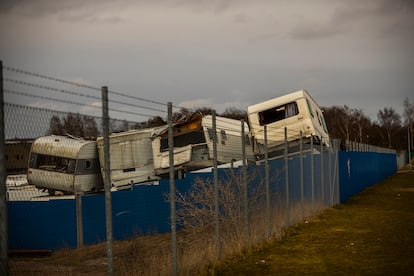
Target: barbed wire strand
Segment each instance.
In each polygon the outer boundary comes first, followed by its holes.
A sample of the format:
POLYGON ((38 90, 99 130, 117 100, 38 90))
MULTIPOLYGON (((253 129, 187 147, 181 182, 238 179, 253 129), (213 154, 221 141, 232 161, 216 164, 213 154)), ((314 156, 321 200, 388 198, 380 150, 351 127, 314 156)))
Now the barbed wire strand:
MULTIPOLYGON (((17 73, 31 76, 61 83, 72 85, 89 89, 101 92, 101 88, 95 87, 93 86, 65 80, 33 72, 8 66, 2 66, 5 70, 17 73)), ((101 98, 97 96, 93 96, 67 90, 55 88, 43 85, 36 84, 24 81, 16 80, 8 78, 4 78, 5 81, 12 82, 17 84, 29 86, 72 95, 90 98, 92 99, 101 100, 101 98)), ((115 95, 146 102, 165 106, 167 104, 152 100, 146 99, 141 97, 135 96, 130 95, 112 90, 107 91, 115 95)), ((115 100, 111 100, 111 102, 128 106, 146 109, 148 110, 166 113, 166 111, 164 110, 148 107, 124 102, 115 100)), ((198 108, 187 108, 179 106, 173 105, 174 108, 182 109, 186 109, 190 111, 194 112, 198 110, 198 108)), ((285 128, 280 128, 270 127, 269 131, 270 130, 283 132, 285 128)), ((133 112, 111 109, 112 111, 121 112, 125 112, 131 114, 141 114, 133 112)), ((142 113, 141 116, 152 117, 142 113)), ((78 103, 72 102, 72 104, 80 104, 78 103)), ((27 93, 25 96, 29 96, 27 93)))
MULTIPOLYGON (((99 109, 101 109, 101 106, 89 105, 86 104, 73 101, 59 99, 51 97, 36 95, 31 94, 24 92, 17 91, 8 89, 4 89, 4 92, 22 96, 36 98, 50 101, 63 103, 81 106, 85 107, 89 107, 99 109)), ((155 116, 149 115, 147 114, 129 111, 125 110, 122 110, 111 108, 108 109, 111 111, 123 113, 129 113, 127 114, 142 116, 151 118, 155 116)))
MULTIPOLYGON (((101 101, 101 97, 89 95, 81 93, 68 90, 61 89, 48 86, 36 84, 34 83, 23 81, 7 78, 3 79, 8 82, 11 82, 16 84, 28 86, 47 90, 55 92, 62 93, 74 96, 83 97, 91 99, 93 99, 101 101)), ((141 108, 154 111, 160 112, 167 113, 167 111, 150 107, 134 104, 115 100, 110 100, 110 102, 129 106, 134 107, 141 108)))
POLYGON ((89 85, 79 83, 65 80, 45 75, 37 73, 32 72, 25 70, 3 65, 3 69, 7 70, 8 71, 26 75, 39 78, 45 79, 51 81, 59 82, 60 83, 72 85, 89 89, 101 92, 101 88, 96 87, 89 85))
MULTIPOLYGON (((33 110, 33 111, 42 112, 46 112, 54 114, 58 114, 63 117, 72 112, 59 111, 51 109, 44 108, 42 107, 38 107, 26 105, 17 104, 15 103, 5 102, 5 107, 10 106, 11 108, 33 110)), ((100 116, 85 114, 79 113, 79 115, 86 116, 93 118, 96 120, 102 120, 102 117, 100 116)), ((118 119, 114 118, 110 118, 110 120, 115 121, 125 121, 132 124, 132 123, 136 123, 136 122, 128 120, 118 119)))
MULTIPOLYGON (((12 67, 8 66, 3 66, 3 69, 8 71, 35 77, 57 82, 69 85, 72 85, 89 89, 101 92, 101 88, 96 87, 71 81, 69 81, 53 77, 42 74, 32 72, 25 70, 12 67)), ((123 93, 112 90, 108 90, 108 92, 113 94, 116 95, 128 98, 134 99, 151 103, 165 106, 167 104, 153 100, 146 99, 141 97, 133 96, 123 93)), ((175 108, 181 108, 183 107, 177 106, 172 106, 175 108)))

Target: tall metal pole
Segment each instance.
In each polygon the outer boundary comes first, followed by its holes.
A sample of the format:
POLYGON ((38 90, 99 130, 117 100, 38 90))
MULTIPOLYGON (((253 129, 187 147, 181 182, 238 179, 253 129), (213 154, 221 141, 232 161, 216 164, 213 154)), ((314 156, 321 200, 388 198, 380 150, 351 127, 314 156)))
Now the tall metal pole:
MULTIPOLYGON (((329 194, 332 195, 333 195, 332 190, 333 192, 333 184, 334 182, 332 180, 332 163, 331 165, 332 159, 332 145, 331 147, 327 148, 328 158, 328 180, 329 194)), ((333 196, 330 196, 330 200, 329 202, 330 206, 333 206, 333 196)))
POLYGON ((321 174, 321 185, 322 205, 324 208, 325 204, 325 185, 324 172, 323 147, 323 137, 321 137, 320 144, 320 152, 321 160, 320 158, 321 174))
POLYGON ((409 168, 410 172, 412 170, 411 157, 411 144, 410 129, 411 123, 410 120, 407 128, 407 134, 408 138, 407 136, 408 144, 408 160, 409 168))
POLYGON ((267 129, 267 125, 264 125, 264 143, 265 171, 265 179, 266 199, 266 211, 267 231, 267 238, 271 238, 271 225, 270 216, 271 218, 270 211, 271 206, 270 203, 270 178, 268 156, 268 144, 267 129))
POLYGON ((177 258, 176 223, 176 218, 175 185, 174 160, 174 152, 173 133, 172 110, 172 103, 168 102, 168 136, 169 158, 169 177, 170 199, 170 213, 171 235, 172 257, 172 273, 174 276, 178 275, 177 269, 178 265, 177 258))
POLYGON ((315 210, 315 193, 314 168, 314 140, 312 135, 311 140, 311 156, 310 154, 311 162, 311 188, 312 206, 312 214, 315 210))
POLYGON ((241 120, 241 127, 242 157, 243 161, 242 174, 242 182, 244 190, 244 215, 245 227, 246 243, 247 247, 250 243, 250 235, 249 220, 248 195, 247 174, 247 169, 245 141, 245 133, 244 124, 245 124, 244 120, 241 120))
POLYGON ((304 177, 304 173, 303 154, 303 134, 301 130, 300 133, 300 175, 301 201, 301 207, 302 219, 304 216, 304 177))
POLYGON ((77 232, 77 248, 79 248, 83 247, 83 230, 82 211, 82 193, 79 191, 78 191, 76 187, 75 192, 76 212, 77 232))
POLYGON ((338 155, 339 148, 335 145, 334 149, 335 153, 334 170, 334 175, 333 179, 334 185, 334 194, 333 192, 334 196, 336 192, 335 202, 333 203, 338 204, 340 200, 339 195, 339 181, 338 170, 338 166, 339 160, 338 162, 339 154, 338 155))
POLYGON ((103 120, 102 122, 103 126, 104 152, 104 177, 105 199, 106 221, 106 231, 107 247, 108 269, 108 275, 114 275, 113 258, 113 240, 112 217, 111 190, 110 167, 110 154, 109 131, 109 123, 108 100, 108 87, 102 87, 102 102, 103 120))
POLYGON ((7 216, 6 183, 5 156, 5 133, 4 110, 4 101, 3 78, 3 64, 0 59, 0 274, 7 276, 8 274, 8 220, 7 216))
POLYGON ((287 133, 287 129, 285 126, 284 131, 284 141, 285 147, 284 151, 285 169, 285 183, 286 203, 286 219, 287 227, 290 226, 290 203, 289 184, 289 168, 288 149, 288 142, 287 133))
POLYGON ((214 191, 215 218, 215 231, 216 253, 216 259, 220 259, 221 255, 220 232, 220 207, 218 181, 217 157, 217 138, 216 115, 216 111, 212 109, 212 118, 213 140, 213 157, 214 191))

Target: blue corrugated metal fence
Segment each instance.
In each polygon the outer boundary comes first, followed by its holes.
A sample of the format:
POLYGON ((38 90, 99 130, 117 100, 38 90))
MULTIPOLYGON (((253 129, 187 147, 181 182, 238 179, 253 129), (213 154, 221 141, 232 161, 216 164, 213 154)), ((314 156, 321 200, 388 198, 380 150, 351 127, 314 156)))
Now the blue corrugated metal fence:
MULTIPOLYGON (((76 223, 76 208, 74 200, 52 200, 48 201, 8 201, 9 245, 10 250, 19 249, 48 249, 73 248, 77 246, 76 223)), ((115 240, 124 239, 139 234, 164 233, 170 230, 170 208, 168 200, 169 183, 167 179, 158 185, 144 186, 136 186, 131 190, 112 192, 113 234, 115 240)), ((345 202, 353 195, 395 173, 397 169, 397 163, 395 154, 364 152, 339 152, 337 161, 339 180, 340 202, 345 202)), ((106 236, 105 227, 104 194, 82 195, 82 212, 84 244, 91 244, 104 241, 106 236)), ((289 161, 289 181, 290 197, 292 201, 299 200, 301 195, 299 171, 300 165, 298 158, 294 158, 289 161)), ((273 179, 271 183, 271 189, 283 193, 285 189, 284 181, 283 160, 275 160, 270 162, 272 174, 279 170, 279 177, 273 179)), ((190 189, 195 177, 213 178, 210 172, 200 174, 187 174, 184 180, 176 180, 177 190, 184 193, 190 189)), ((311 196, 311 182, 310 155, 305 155, 303 160, 304 170, 304 195, 308 200, 311 196)), ((315 185, 314 193, 316 197, 328 198, 336 192, 327 186, 315 185)), ((314 183, 321 183, 320 155, 314 155, 314 183)), ((251 189, 263 182, 262 178, 258 178, 249 183, 251 189)), ((323 175, 325 183, 331 182, 335 176, 331 173, 323 175)), ((332 159, 330 163, 324 156, 324 170, 329 172, 328 167, 335 163, 332 159)), ((219 176, 222 180, 228 176, 225 169, 219 169, 219 176)), ((258 177, 263 177, 263 167, 254 168, 258 177)))

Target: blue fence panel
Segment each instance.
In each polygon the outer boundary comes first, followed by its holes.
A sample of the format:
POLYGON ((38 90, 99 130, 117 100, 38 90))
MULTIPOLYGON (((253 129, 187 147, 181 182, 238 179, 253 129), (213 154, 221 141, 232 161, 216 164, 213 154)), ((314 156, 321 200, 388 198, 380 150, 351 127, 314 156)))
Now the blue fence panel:
POLYGON ((269 187, 271 195, 271 205, 276 207, 279 211, 286 206, 285 187, 285 161, 282 159, 278 159, 276 160, 269 160, 269 187))
POLYGON ((396 154, 367 152, 350 152, 340 151, 339 154, 340 200, 341 203, 345 202, 352 196, 358 193, 367 187, 368 187, 383 180, 397 171, 397 161, 396 154))
POLYGON ((99 242, 102 242, 106 240, 105 207, 105 195, 102 193, 98 194, 94 194, 82 196, 82 214, 83 232, 83 236, 84 244, 91 244, 99 242))
POLYGON ((294 202, 300 201, 301 197, 301 185, 300 164, 300 160, 299 156, 294 158, 290 158, 288 166, 289 166, 289 197, 291 204, 296 203, 294 202))
MULTIPOLYGON (((161 180, 158 185, 135 185, 132 190, 117 191, 111 193, 113 224, 113 236, 114 240, 122 240, 137 235, 144 235, 156 233, 164 233, 170 231, 170 204, 168 200, 169 194, 169 180, 161 180)), ((106 241, 105 207, 105 201, 104 194, 96 194, 82 197, 83 220, 84 230, 84 240, 85 244, 91 244, 106 241)), ((192 179, 190 175, 188 179, 176 180, 176 190, 182 192, 188 191, 189 183, 192 179)))
POLYGON ((54 250, 64 248, 72 248, 76 247, 76 208, 74 200, 52 200, 50 201, 16 201, 8 202, 8 217, 9 245, 9 250, 25 250, 29 249, 50 250, 54 250))
POLYGON ((309 154, 305 154, 303 157, 304 179, 304 196, 306 201, 308 202, 312 202, 312 180, 311 161, 312 156, 309 152, 309 154))
MULTIPOLYGON (((76 246, 76 211, 75 200, 53 200, 41 202, 8 202, 9 225, 9 249, 47 249, 54 250, 67 247, 72 248, 76 246)), ((113 234, 115 240, 125 239, 140 234, 162 233, 170 231, 169 180, 163 180, 157 185, 146 186, 142 185, 134 186, 132 190, 112 192, 113 234)), ((364 152, 339 152, 338 161, 338 169, 340 192, 340 202, 345 202, 348 198, 366 188, 386 178, 397 170, 397 162, 395 154, 391 154, 364 152)), ((84 244, 90 244, 106 241, 105 216, 105 198, 103 193, 82 196, 82 211, 84 244)), ((332 166, 334 162, 329 163, 329 156, 325 153, 323 157, 324 175, 321 169, 321 154, 314 154, 314 190, 315 202, 321 202, 323 197, 326 203, 332 194, 333 172, 332 166), (323 177, 325 186, 320 186, 323 177)), ((271 204, 281 210, 286 207, 285 166, 285 160, 280 159, 269 161, 271 204)), ((291 204, 301 199, 300 176, 300 157, 289 159, 289 188, 291 204)), ((176 190, 182 193, 188 192, 197 178, 201 178, 213 184, 213 173, 188 173, 183 180, 175 180, 176 190)), ((248 178, 255 176, 249 183, 249 194, 258 189, 264 189, 264 165, 247 167, 248 178)), ((304 199, 312 200, 311 155, 304 155, 304 199)), ((232 177, 240 177, 240 168, 233 169, 218 169, 219 181, 233 181, 232 177)))
POLYGON ((319 154, 315 154, 313 155, 314 161, 314 182, 315 184, 314 189, 314 193, 315 203, 317 202, 321 202, 322 200, 322 195, 321 195, 323 190, 320 183, 322 183, 321 163, 321 155, 319 154))
POLYGON ((170 214, 169 209, 168 195, 169 191, 169 182, 161 181, 159 185, 143 186, 135 186, 133 190, 120 191, 112 194, 113 205, 112 209, 113 215, 113 221, 114 239, 118 240, 123 239, 140 234, 161 233, 169 231, 168 219, 170 214))

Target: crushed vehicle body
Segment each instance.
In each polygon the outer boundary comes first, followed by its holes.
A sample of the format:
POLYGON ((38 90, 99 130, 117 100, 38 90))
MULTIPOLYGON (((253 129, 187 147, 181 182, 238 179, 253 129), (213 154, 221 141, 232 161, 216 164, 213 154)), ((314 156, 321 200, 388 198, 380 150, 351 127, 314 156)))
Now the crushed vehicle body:
MULTIPOLYGON (((173 144, 174 170, 185 172, 213 166, 213 134, 212 116, 195 113, 193 115, 173 125, 173 144)), ((243 158, 242 151, 242 144, 245 146, 246 159, 254 160, 254 156, 249 135, 249 129, 247 123, 243 122, 244 135, 242 142, 242 121, 216 116, 217 154, 217 164, 229 163, 243 158)), ((168 127, 153 133, 152 144, 154 159, 154 167, 156 175, 166 175, 169 171, 168 127)))
POLYGON ((67 136, 62 136, 53 135, 37 138, 32 145, 29 160, 27 181, 38 188, 47 189, 51 195, 56 191, 60 191, 68 194, 89 192, 103 189, 102 178, 100 172, 96 142, 67 136))
MULTIPOLYGON (((156 128, 147 128, 145 129, 131 130, 117 133, 113 133, 109 136, 110 152, 110 179, 112 187, 121 189, 124 187, 128 187, 134 184, 156 180, 159 180, 159 177, 155 176, 154 169, 151 135, 156 128)), ((102 174, 104 177, 104 142, 103 137, 98 137, 97 140, 98 151, 102 174)))
POLYGON ((264 126, 267 125, 267 139, 269 152, 276 152, 281 150, 285 142, 285 134, 284 129, 287 128, 287 140, 292 145, 299 142, 300 138, 300 134, 302 131, 302 143, 310 143, 311 139, 316 143, 329 147, 330 143, 328 131, 326 125, 322 111, 310 95, 306 90, 302 90, 291 93, 250 106, 248 106, 248 116, 251 132, 255 142, 254 147, 256 154, 264 154, 264 126))

